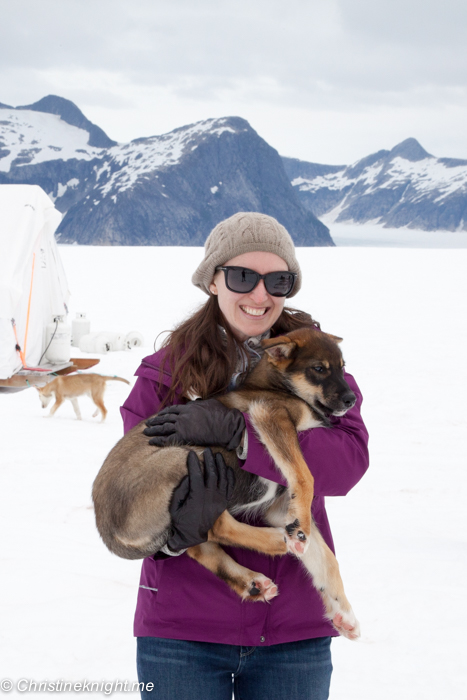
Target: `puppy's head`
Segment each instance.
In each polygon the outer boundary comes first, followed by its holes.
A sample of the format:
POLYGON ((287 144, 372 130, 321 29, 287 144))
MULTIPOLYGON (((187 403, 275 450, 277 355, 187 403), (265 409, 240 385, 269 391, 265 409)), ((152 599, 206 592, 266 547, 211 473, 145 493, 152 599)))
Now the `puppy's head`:
POLYGON ((44 410, 49 404, 52 398, 52 394, 51 393, 47 394, 45 393, 46 387, 46 386, 42 387, 36 387, 42 406, 44 410))
POLYGON ((263 341, 263 346, 268 361, 274 368, 275 374, 279 373, 284 387, 304 400, 318 413, 326 418, 331 415, 342 416, 355 405, 356 397, 345 380, 343 374, 344 361, 338 344, 342 339, 325 333, 316 329, 305 328, 290 332, 286 335, 263 341))

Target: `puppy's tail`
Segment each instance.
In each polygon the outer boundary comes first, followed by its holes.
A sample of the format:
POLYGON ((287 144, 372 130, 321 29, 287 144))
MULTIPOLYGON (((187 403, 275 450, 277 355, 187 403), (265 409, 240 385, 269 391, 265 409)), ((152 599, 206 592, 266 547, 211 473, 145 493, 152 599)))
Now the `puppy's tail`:
POLYGON ((112 377, 108 376, 103 376, 103 379, 106 381, 110 381, 115 380, 123 382, 127 384, 129 384, 131 383, 127 380, 126 379, 115 376, 112 377))

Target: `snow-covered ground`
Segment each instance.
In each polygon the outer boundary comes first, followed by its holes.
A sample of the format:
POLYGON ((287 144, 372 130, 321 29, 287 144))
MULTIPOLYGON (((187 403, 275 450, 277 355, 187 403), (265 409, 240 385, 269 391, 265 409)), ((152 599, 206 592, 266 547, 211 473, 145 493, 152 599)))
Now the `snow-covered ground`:
MULTIPOLYGON (((328 499, 328 508, 345 586, 362 625, 363 637, 357 644, 340 638, 333 643, 334 667, 331 695, 332 700, 430 700, 466 698, 464 635, 467 624, 464 591, 467 574, 466 547, 465 392, 467 369, 463 354, 467 341, 467 250, 340 247, 298 249, 305 280, 293 304, 312 312, 326 330, 344 337, 343 349, 349 371, 356 376, 365 397, 363 410, 371 435, 371 469, 359 485, 345 498, 328 499)), ((16 394, 0 394, 1 458, 0 480, 1 555, 2 565, 0 612, 0 679, 134 681, 136 677, 132 621, 141 564, 119 559, 108 552, 95 531, 90 495, 92 482, 107 452, 122 434, 118 408, 130 389, 124 383, 110 382, 105 396, 110 415, 103 425, 91 417, 94 408, 87 398, 80 401, 84 421, 77 422, 70 405, 61 408, 53 419, 46 418, 33 388, 16 394)), ((191 273, 202 256, 201 248, 140 248, 60 246, 72 293, 71 312, 86 311, 93 324, 91 330, 142 331, 148 347, 104 356, 97 371, 130 379, 158 333, 169 328, 206 298, 190 284, 191 273)))
POLYGON ((322 221, 329 227, 333 240, 338 247, 367 247, 412 248, 446 248, 450 249, 467 248, 467 231, 446 231, 442 230, 432 231, 425 231, 407 228, 385 228, 382 224, 374 223, 362 224, 344 223, 335 223, 332 216, 321 216, 322 221))

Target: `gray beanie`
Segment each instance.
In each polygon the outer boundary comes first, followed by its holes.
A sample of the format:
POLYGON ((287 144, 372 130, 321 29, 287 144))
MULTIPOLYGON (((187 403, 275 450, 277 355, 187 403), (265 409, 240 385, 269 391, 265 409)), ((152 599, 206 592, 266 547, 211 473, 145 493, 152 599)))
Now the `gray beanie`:
POLYGON ((287 263, 289 271, 297 273, 295 285, 289 297, 294 296, 299 290, 301 286, 301 271, 295 255, 294 244, 291 237, 285 228, 273 217, 255 212, 240 212, 217 224, 205 241, 205 256, 192 277, 193 284, 210 295, 209 286, 213 279, 216 267, 241 254, 258 251, 275 253, 287 263))

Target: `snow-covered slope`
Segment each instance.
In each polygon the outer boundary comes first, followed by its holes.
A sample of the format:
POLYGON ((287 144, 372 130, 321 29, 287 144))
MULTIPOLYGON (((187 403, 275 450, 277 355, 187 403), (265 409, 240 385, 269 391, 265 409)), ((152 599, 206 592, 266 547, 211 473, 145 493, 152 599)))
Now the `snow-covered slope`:
MULTIPOLYGON (((225 132, 236 134, 240 130, 234 128, 228 123, 229 119, 211 119, 177 129, 165 135, 132 141, 131 143, 109 149, 103 166, 97 176, 98 183, 104 173, 109 175, 107 182, 97 188, 104 195, 121 192, 129 189, 141 178, 149 175, 158 169, 179 164, 185 153, 193 151, 210 136, 219 136, 225 132)), ((248 131, 247 127, 242 130, 248 131)))
POLYGON ((83 129, 68 124, 57 115, 28 110, 2 109, 0 113, 0 171, 7 173, 13 168, 20 165, 34 165, 50 161, 75 159, 88 161, 102 156, 103 149, 88 146, 89 133, 83 129))
POLYGON ((291 159, 284 159, 286 170, 304 205, 318 216, 327 215, 327 221, 364 223, 370 221, 378 222, 394 228, 405 226, 427 230, 467 230, 467 161, 435 157, 426 152, 415 139, 408 139, 389 151, 381 151, 365 158, 350 166, 320 166, 291 159))
POLYGON ((32 105, 15 108, 0 104, 0 183, 38 184, 48 193, 64 216, 59 232, 61 241, 91 244, 162 245, 201 245, 212 228, 222 219, 238 211, 260 211, 276 217, 284 224, 298 245, 333 245, 327 228, 301 204, 286 175, 281 158, 243 119, 233 117, 207 120, 177 129, 165 135, 133 140, 130 144, 117 144, 88 120, 73 103, 58 97, 50 96, 32 105))

